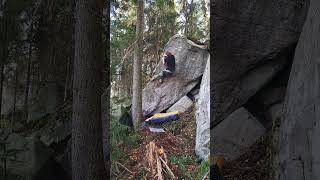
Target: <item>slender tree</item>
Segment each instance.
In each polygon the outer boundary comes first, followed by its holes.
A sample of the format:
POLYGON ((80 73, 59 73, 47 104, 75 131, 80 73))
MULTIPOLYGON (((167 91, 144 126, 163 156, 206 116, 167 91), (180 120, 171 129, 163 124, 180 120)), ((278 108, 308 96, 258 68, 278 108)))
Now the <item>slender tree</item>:
POLYGON ((31 81, 31 70, 32 64, 31 60, 32 56, 32 48, 31 39, 29 39, 28 55, 27 60, 28 63, 27 68, 27 75, 25 89, 24 106, 24 116, 26 122, 28 120, 29 102, 29 92, 31 81))
POLYGON ((16 114, 16 103, 17 99, 18 83, 18 74, 19 76, 18 72, 19 74, 18 68, 18 64, 16 61, 17 66, 15 67, 14 76, 15 80, 14 81, 14 89, 13 104, 12 119, 11 118, 10 129, 12 133, 13 131, 14 122, 16 118, 16 116, 15 118, 16 114))
POLYGON ((102 137, 103 139, 103 143, 104 159, 107 175, 109 178, 111 169, 110 152, 110 123, 111 119, 110 114, 110 90, 111 86, 110 79, 110 38, 110 5, 108 1, 106 1, 105 4, 103 21, 104 35, 104 45, 105 49, 104 54, 105 58, 104 63, 105 70, 103 76, 104 87, 103 85, 104 92, 101 97, 102 109, 102 119, 103 133, 102 137))
POLYGON ((142 75, 141 71, 142 71, 143 49, 143 41, 144 19, 144 0, 138 0, 137 3, 137 13, 136 34, 136 45, 134 57, 133 70, 133 86, 132 107, 132 113, 133 121, 135 129, 137 128, 142 118, 142 88, 141 90, 142 83, 141 78, 142 80, 142 75))
POLYGON ((4 68, 4 62, 1 62, 0 69, 0 115, 1 117, 2 107, 2 98, 3 90, 3 86, 5 75, 3 72, 4 68))
MULTIPOLYGON (((8 50, 7 45, 8 47, 8 39, 7 35, 8 29, 7 17, 3 17, 5 18, 0 19, 1 27, 1 39, 0 46, 1 50, 0 59, 1 57, 0 66, 0 116, 1 118, 2 106, 2 99, 4 82, 5 76, 4 71, 4 67, 7 60, 8 50)), ((3 7, 1 6, 0 6, 1 8, 3 7)))
POLYGON ((75 42, 74 76, 73 91, 73 111, 72 134, 72 176, 73 180, 102 180, 106 179, 106 172, 103 159, 102 134, 101 107, 102 81, 102 74, 104 69, 102 61, 103 57, 102 32, 102 12, 103 0, 78 0, 76 4, 75 42))

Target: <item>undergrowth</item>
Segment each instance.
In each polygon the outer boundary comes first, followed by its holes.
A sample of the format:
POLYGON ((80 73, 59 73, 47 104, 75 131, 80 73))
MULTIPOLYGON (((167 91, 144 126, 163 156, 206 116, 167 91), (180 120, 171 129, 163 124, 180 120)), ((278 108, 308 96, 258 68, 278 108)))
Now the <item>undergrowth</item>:
MULTIPOLYGON (((128 171, 124 170, 124 166, 130 170, 134 167, 136 162, 130 159, 127 153, 130 149, 134 149, 138 147, 142 142, 143 137, 140 136, 139 132, 136 132, 131 128, 121 124, 119 121, 123 108, 124 107, 128 107, 130 104, 130 98, 127 96, 120 96, 120 98, 115 99, 111 100, 111 117, 112 117, 110 129, 110 140, 111 150, 110 155, 112 164, 111 165, 112 177, 123 178, 127 176, 128 171)), ((182 155, 175 155, 173 154, 168 156, 170 164, 175 165, 178 169, 182 179, 201 179, 208 173, 209 169, 209 161, 203 161, 199 164, 196 158, 192 155, 188 154, 182 155)), ((181 134, 175 131, 180 131, 185 128, 185 121, 181 121, 181 122, 166 124, 163 126, 170 126, 166 128, 173 132, 173 134, 181 134)), ((139 177, 144 177, 147 173, 143 166, 138 166, 135 171, 139 177)))
POLYGON ((203 161, 199 164, 196 163, 194 158, 188 155, 183 155, 180 157, 174 156, 176 155, 171 155, 170 157, 169 155, 170 162, 178 166, 181 172, 184 173, 184 177, 185 176, 189 179, 202 179, 205 174, 209 171, 209 162, 207 161, 203 161), (196 168, 194 171, 190 171, 190 169, 188 169, 188 166, 193 164, 197 164, 196 168))

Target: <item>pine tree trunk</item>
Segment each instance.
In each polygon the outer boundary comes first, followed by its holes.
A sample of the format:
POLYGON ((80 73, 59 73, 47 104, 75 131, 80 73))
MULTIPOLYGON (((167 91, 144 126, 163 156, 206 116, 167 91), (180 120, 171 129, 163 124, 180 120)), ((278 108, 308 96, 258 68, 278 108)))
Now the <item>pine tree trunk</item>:
POLYGON ((28 60, 27 75, 25 91, 24 108, 24 117, 26 122, 28 119, 28 114, 29 104, 28 106, 29 100, 29 91, 30 87, 31 73, 31 68, 32 64, 31 66, 32 46, 30 41, 29 48, 28 60))
POLYGON ((106 173, 103 158, 102 133, 101 107, 102 83, 102 72, 104 69, 102 61, 103 60, 102 35, 102 0, 78 0, 76 6, 75 43, 74 77, 73 90, 73 111, 72 134, 72 176, 73 180, 102 180, 106 179, 106 173))
POLYGON ((104 87, 103 85, 104 92, 102 95, 101 100, 102 116, 103 136, 102 134, 103 139, 103 143, 104 159, 106 169, 107 177, 110 177, 111 168, 110 153, 110 131, 109 133, 111 117, 110 116, 110 90, 111 86, 110 67, 110 40, 109 42, 110 36, 110 6, 107 5, 106 10, 105 8, 106 12, 104 19, 105 19, 104 29, 105 29, 104 35, 105 34, 104 52, 105 59, 104 64, 105 70, 103 75, 104 79, 103 77, 104 87))
POLYGON ((1 111, 2 113, 2 101, 3 87, 4 79, 5 75, 3 71, 4 69, 4 62, 1 63, 0 72, 0 77, 1 75, 0 80, 0 118, 2 114, 1 111))
POLYGON ((13 128, 16 114, 16 102, 17 98, 18 82, 18 65, 15 70, 15 83, 14 92, 13 105, 13 109, 11 122, 10 129, 11 127, 11 132, 13 132, 13 128))
POLYGON ((68 93, 69 81, 70 77, 69 79, 70 71, 70 65, 71 63, 69 58, 67 61, 67 70, 65 82, 64 93, 64 97, 63 99, 65 100, 63 100, 65 103, 68 97, 68 93))
POLYGON ((135 50, 133 68, 133 85, 132 106, 132 113, 133 123, 136 130, 139 125, 139 123, 142 119, 142 92, 141 88, 142 84, 141 78, 142 80, 142 72, 141 74, 142 69, 141 65, 143 58, 143 34, 144 12, 144 0, 138 0, 137 3, 137 18, 136 33, 136 37, 137 41, 135 50))
POLYGON ((189 37, 193 37, 193 31, 194 27, 193 16, 194 7, 193 0, 191 0, 189 7, 190 7, 189 22, 189 37))

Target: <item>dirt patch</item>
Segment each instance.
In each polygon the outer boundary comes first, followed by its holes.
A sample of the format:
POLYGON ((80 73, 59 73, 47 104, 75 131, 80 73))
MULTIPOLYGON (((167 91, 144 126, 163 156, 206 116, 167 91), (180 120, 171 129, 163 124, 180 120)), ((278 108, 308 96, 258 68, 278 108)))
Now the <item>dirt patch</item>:
POLYGON ((169 161, 168 165, 171 169, 176 177, 179 177, 179 179, 187 177, 186 176, 184 171, 183 173, 180 166, 174 162, 170 162, 170 156, 173 156, 179 158, 183 156, 186 156, 191 159, 186 165, 185 169, 191 173, 196 170, 197 163, 196 162, 195 149, 196 123, 194 109, 193 107, 186 112, 181 115, 179 120, 174 122, 164 123, 160 125, 154 125, 149 127, 161 127, 166 131, 163 133, 158 133, 150 132, 148 126, 139 131, 139 145, 135 147, 125 147, 125 153, 128 155, 129 159, 127 162, 119 162, 129 170, 123 173, 122 176, 131 179, 135 179, 138 177, 143 178, 141 177, 152 178, 147 175, 151 173, 146 168, 146 147, 152 140, 158 148, 163 148, 168 156, 169 161))
POLYGON ((226 165, 222 170, 223 174, 225 180, 270 180, 270 167, 269 163, 270 161, 269 150, 268 152, 269 146, 269 136, 265 135, 256 143, 251 147, 249 151, 236 160, 228 163, 226 165))

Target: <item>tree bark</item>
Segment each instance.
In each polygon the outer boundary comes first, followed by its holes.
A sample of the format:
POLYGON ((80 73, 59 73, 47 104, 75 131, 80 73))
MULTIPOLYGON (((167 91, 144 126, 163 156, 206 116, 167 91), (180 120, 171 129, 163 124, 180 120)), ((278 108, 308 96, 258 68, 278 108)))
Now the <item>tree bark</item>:
POLYGON ((4 23, 3 29, 4 27, 4 29, 1 35, 2 36, 1 39, 3 42, 0 43, 3 43, 2 51, 0 57, 2 61, 0 67, 0 100, 0 119, 2 116, 2 103, 3 85, 5 77, 4 71, 4 67, 7 59, 8 51, 7 33, 8 29, 7 24, 7 18, 5 18, 3 23, 4 23))
POLYGON ((0 76, 1 74, 0 81, 0 118, 2 114, 1 111, 2 113, 2 101, 3 87, 4 79, 5 75, 3 71, 4 69, 4 62, 1 63, 0 72, 0 76))
POLYGON ((13 109, 11 122, 10 124, 11 132, 13 132, 13 128, 16 115, 16 102, 17 98, 18 82, 18 65, 15 70, 15 83, 14 92, 13 105, 13 109))
POLYGON ((27 75, 25 91, 24 108, 24 117, 26 122, 28 119, 28 113, 29 105, 28 107, 29 99, 29 92, 30 86, 31 72, 31 68, 32 64, 31 66, 32 46, 30 41, 29 44, 30 42, 29 46, 28 55, 28 60, 27 75))
POLYGON ((104 27, 105 31, 104 32, 105 37, 104 44, 104 52, 105 59, 104 64, 105 70, 103 75, 103 79, 104 87, 103 85, 104 92, 102 95, 101 100, 102 106, 101 104, 102 112, 102 126, 103 132, 102 139, 103 137, 103 142, 104 160, 106 169, 107 177, 110 177, 111 168, 110 153, 110 132, 109 134, 110 127, 110 123, 111 119, 110 114, 110 91, 111 87, 110 64, 110 40, 109 42, 110 36, 110 7, 108 3, 107 5, 103 7, 106 7, 106 12, 104 16, 104 23, 105 21, 104 27))
POLYGON ((78 0, 76 4, 75 45, 74 76, 73 93, 73 111, 72 134, 72 176, 73 180, 102 180, 106 179, 106 171, 104 165, 103 155, 102 136, 101 105, 102 85, 102 72, 104 69, 102 61, 103 59, 102 34, 102 12, 103 0, 78 0))
POLYGON ((64 96, 63 100, 65 103, 68 97, 68 93, 69 81, 70 77, 69 79, 70 71, 70 65, 71 63, 69 58, 67 61, 67 70, 64 88, 64 96))
POLYGON ((132 106, 132 115, 134 127, 136 130, 139 125, 139 123, 142 119, 142 93, 141 89, 142 83, 141 78, 142 80, 142 72, 141 74, 142 69, 141 65, 143 58, 143 35, 144 13, 144 0, 138 0, 137 3, 137 16, 136 33, 136 37, 137 41, 136 46, 134 57, 133 70, 133 85, 132 106))

